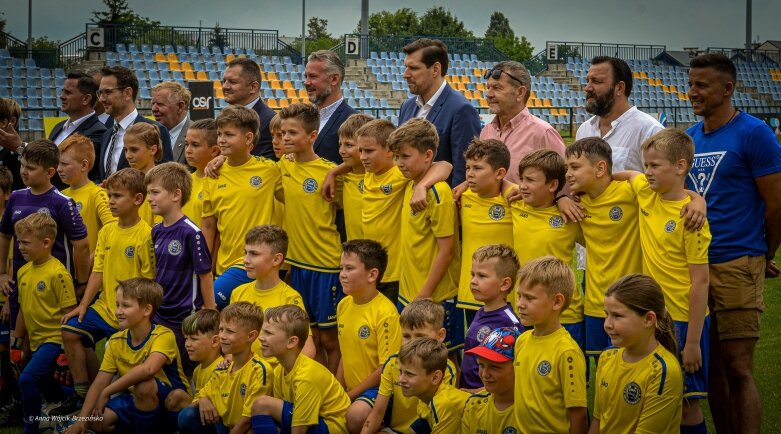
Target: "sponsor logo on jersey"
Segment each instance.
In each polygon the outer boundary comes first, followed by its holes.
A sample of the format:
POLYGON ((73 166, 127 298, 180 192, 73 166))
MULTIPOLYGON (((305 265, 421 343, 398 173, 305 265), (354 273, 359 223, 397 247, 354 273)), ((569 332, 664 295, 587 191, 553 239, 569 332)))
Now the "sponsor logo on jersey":
POLYGON ((178 240, 173 240, 168 243, 167 249, 168 253, 172 255, 173 256, 177 256, 181 254, 183 250, 183 246, 182 245, 178 240))
POLYGON ((541 376, 546 376, 550 373, 552 368, 550 362, 546 360, 544 360, 538 364, 537 369, 537 373, 541 376))
POLYGON ((504 206, 500 205, 494 205, 489 208, 488 216, 493 220, 497 221, 503 219, 506 213, 504 206))
POLYGON ((640 387, 636 382, 631 382, 626 385, 623 391, 623 398, 628 404, 633 405, 639 403, 642 397, 642 392, 640 387))
POLYGON ((316 191, 318 187, 318 184, 316 180, 312 178, 309 178, 305 179, 302 185, 303 186, 303 190, 307 193, 312 193, 316 191))

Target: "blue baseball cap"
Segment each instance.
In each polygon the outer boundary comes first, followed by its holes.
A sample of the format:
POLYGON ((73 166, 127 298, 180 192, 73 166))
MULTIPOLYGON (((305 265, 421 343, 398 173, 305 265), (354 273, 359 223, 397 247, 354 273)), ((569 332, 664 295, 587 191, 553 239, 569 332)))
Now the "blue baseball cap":
POLYGON ((482 342, 477 346, 467 351, 466 354, 473 354, 491 361, 500 363, 514 360, 514 346, 517 338, 520 334, 519 328, 513 327, 502 327, 494 330, 484 338, 482 342))

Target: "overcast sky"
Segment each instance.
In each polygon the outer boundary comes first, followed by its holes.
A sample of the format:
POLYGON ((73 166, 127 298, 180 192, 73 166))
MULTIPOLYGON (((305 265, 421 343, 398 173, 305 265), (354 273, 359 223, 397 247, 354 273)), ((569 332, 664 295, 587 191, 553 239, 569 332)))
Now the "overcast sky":
MULTIPOLYGON (((534 45, 535 53, 543 49, 546 41, 570 41, 657 44, 676 50, 685 47, 743 47, 745 39, 745 0, 532 0, 510 1, 482 0, 460 0, 441 2, 387 0, 370 2, 370 12, 410 7, 421 14, 436 3, 450 9, 477 36, 484 36, 492 11, 502 11, 508 18, 517 35, 525 35, 534 45)), ((129 0, 130 6, 139 14, 155 19, 166 25, 185 26, 198 26, 200 21, 209 28, 219 21, 222 27, 272 29, 290 37, 301 33, 301 0, 129 0)), ((33 37, 46 36, 55 40, 65 40, 84 31, 84 24, 90 20, 92 10, 106 10, 101 0, 33 0, 33 37)), ((306 15, 328 19, 328 29, 334 36, 352 32, 360 18, 360 0, 308 0, 306 4, 306 15)), ((781 40, 781 0, 753 0, 753 40, 781 40)), ((0 0, 0 10, 5 14, 7 31, 21 39, 27 38, 27 2, 23 0, 0 0)))

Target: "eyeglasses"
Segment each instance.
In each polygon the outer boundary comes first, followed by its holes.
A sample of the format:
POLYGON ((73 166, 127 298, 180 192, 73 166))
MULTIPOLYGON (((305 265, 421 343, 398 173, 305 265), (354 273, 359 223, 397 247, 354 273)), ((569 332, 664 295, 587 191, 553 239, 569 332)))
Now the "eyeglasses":
POLYGON ((110 95, 113 91, 118 90, 123 90, 128 87, 114 87, 116 88, 111 88, 99 89, 97 92, 98 97, 110 95))
POLYGON ((493 69, 486 72, 483 77, 484 79, 493 78, 494 80, 498 80, 501 78, 501 74, 503 73, 520 83, 521 85, 525 85, 523 81, 513 75, 506 72, 500 69, 493 69))

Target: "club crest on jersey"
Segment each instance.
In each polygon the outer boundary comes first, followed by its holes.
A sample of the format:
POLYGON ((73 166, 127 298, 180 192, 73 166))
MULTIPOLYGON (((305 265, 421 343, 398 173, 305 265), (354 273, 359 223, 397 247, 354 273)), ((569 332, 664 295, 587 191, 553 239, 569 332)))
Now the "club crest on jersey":
POLYGON ((553 228, 559 228, 563 226, 564 224, 563 219, 559 216, 552 216, 549 220, 549 225, 553 228))
POLYGON ((129 246, 125 248, 124 252, 125 256, 129 258, 133 258, 135 253, 135 249, 133 246, 129 246))
POLYGON ((358 333, 359 338, 364 340, 370 337, 371 333, 371 332, 370 328, 366 325, 364 325, 359 328, 358 333))
POLYGON ((364 193, 365 183, 364 185, 364 180, 360 180, 357 185, 359 192, 363 194, 364 193))
POLYGON ((242 383, 240 386, 239 392, 241 397, 245 399, 246 395, 247 388, 246 384, 242 383))
POLYGON ((203 193, 204 192, 200 191, 197 196, 198 198, 198 200, 202 200, 203 198, 203 193))
POLYGON ((252 176, 254 177, 251 177, 249 182, 252 187, 257 188, 262 184, 262 180, 261 177, 257 176, 252 176))
POLYGON ((37 213, 46 215, 50 216, 51 214, 50 210, 47 208, 40 208, 37 212, 37 213))
POLYGON ((673 220, 669 220, 665 225, 665 231, 668 233, 672 233, 676 228, 676 222, 673 220))
POLYGON ((81 202, 76 202, 76 209, 80 212, 82 211, 83 205, 81 202))
POLYGON ((318 184, 316 180, 312 178, 309 178, 305 179, 302 185, 303 186, 303 190, 307 193, 312 193, 316 191, 318 187, 318 184))
POLYGON ((168 244, 167 249, 168 253, 172 255, 173 256, 177 256, 181 254, 183 250, 182 244, 177 240, 173 240, 168 244))
POLYGON ((392 193, 393 187, 392 189, 392 184, 386 184, 380 186, 380 190, 386 195, 388 195, 392 193))
POLYGON ((506 212, 505 208, 501 205, 494 205, 490 207, 488 214, 490 219, 497 221, 503 219, 506 213, 506 212))
POLYGON ((36 288, 38 291, 42 291, 46 289, 46 285, 44 281, 39 281, 36 286, 36 288))
POLYGON ((502 432, 502 434, 517 434, 518 432, 516 428, 512 427, 506 427, 502 432))
POLYGON ((636 382, 631 382, 626 385, 623 391, 623 397, 626 402, 631 405, 634 405, 640 402, 642 396, 642 392, 640 387, 636 382))
POLYGON ((538 364, 537 369, 537 373, 541 376, 546 376, 550 373, 552 368, 550 362, 546 361, 548 360, 544 360, 538 364))
POLYGON ((619 221, 622 219, 623 215, 623 211, 620 207, 616 206, 614 208, 613 206, 609 212, 609 216, 611 220, 615 221, 619 221))
POLYGON ((478 330, 477 337, 478 342, 482 342, 484 339, 492 330, 491 328, 487 326, 483 326, 478 330))

